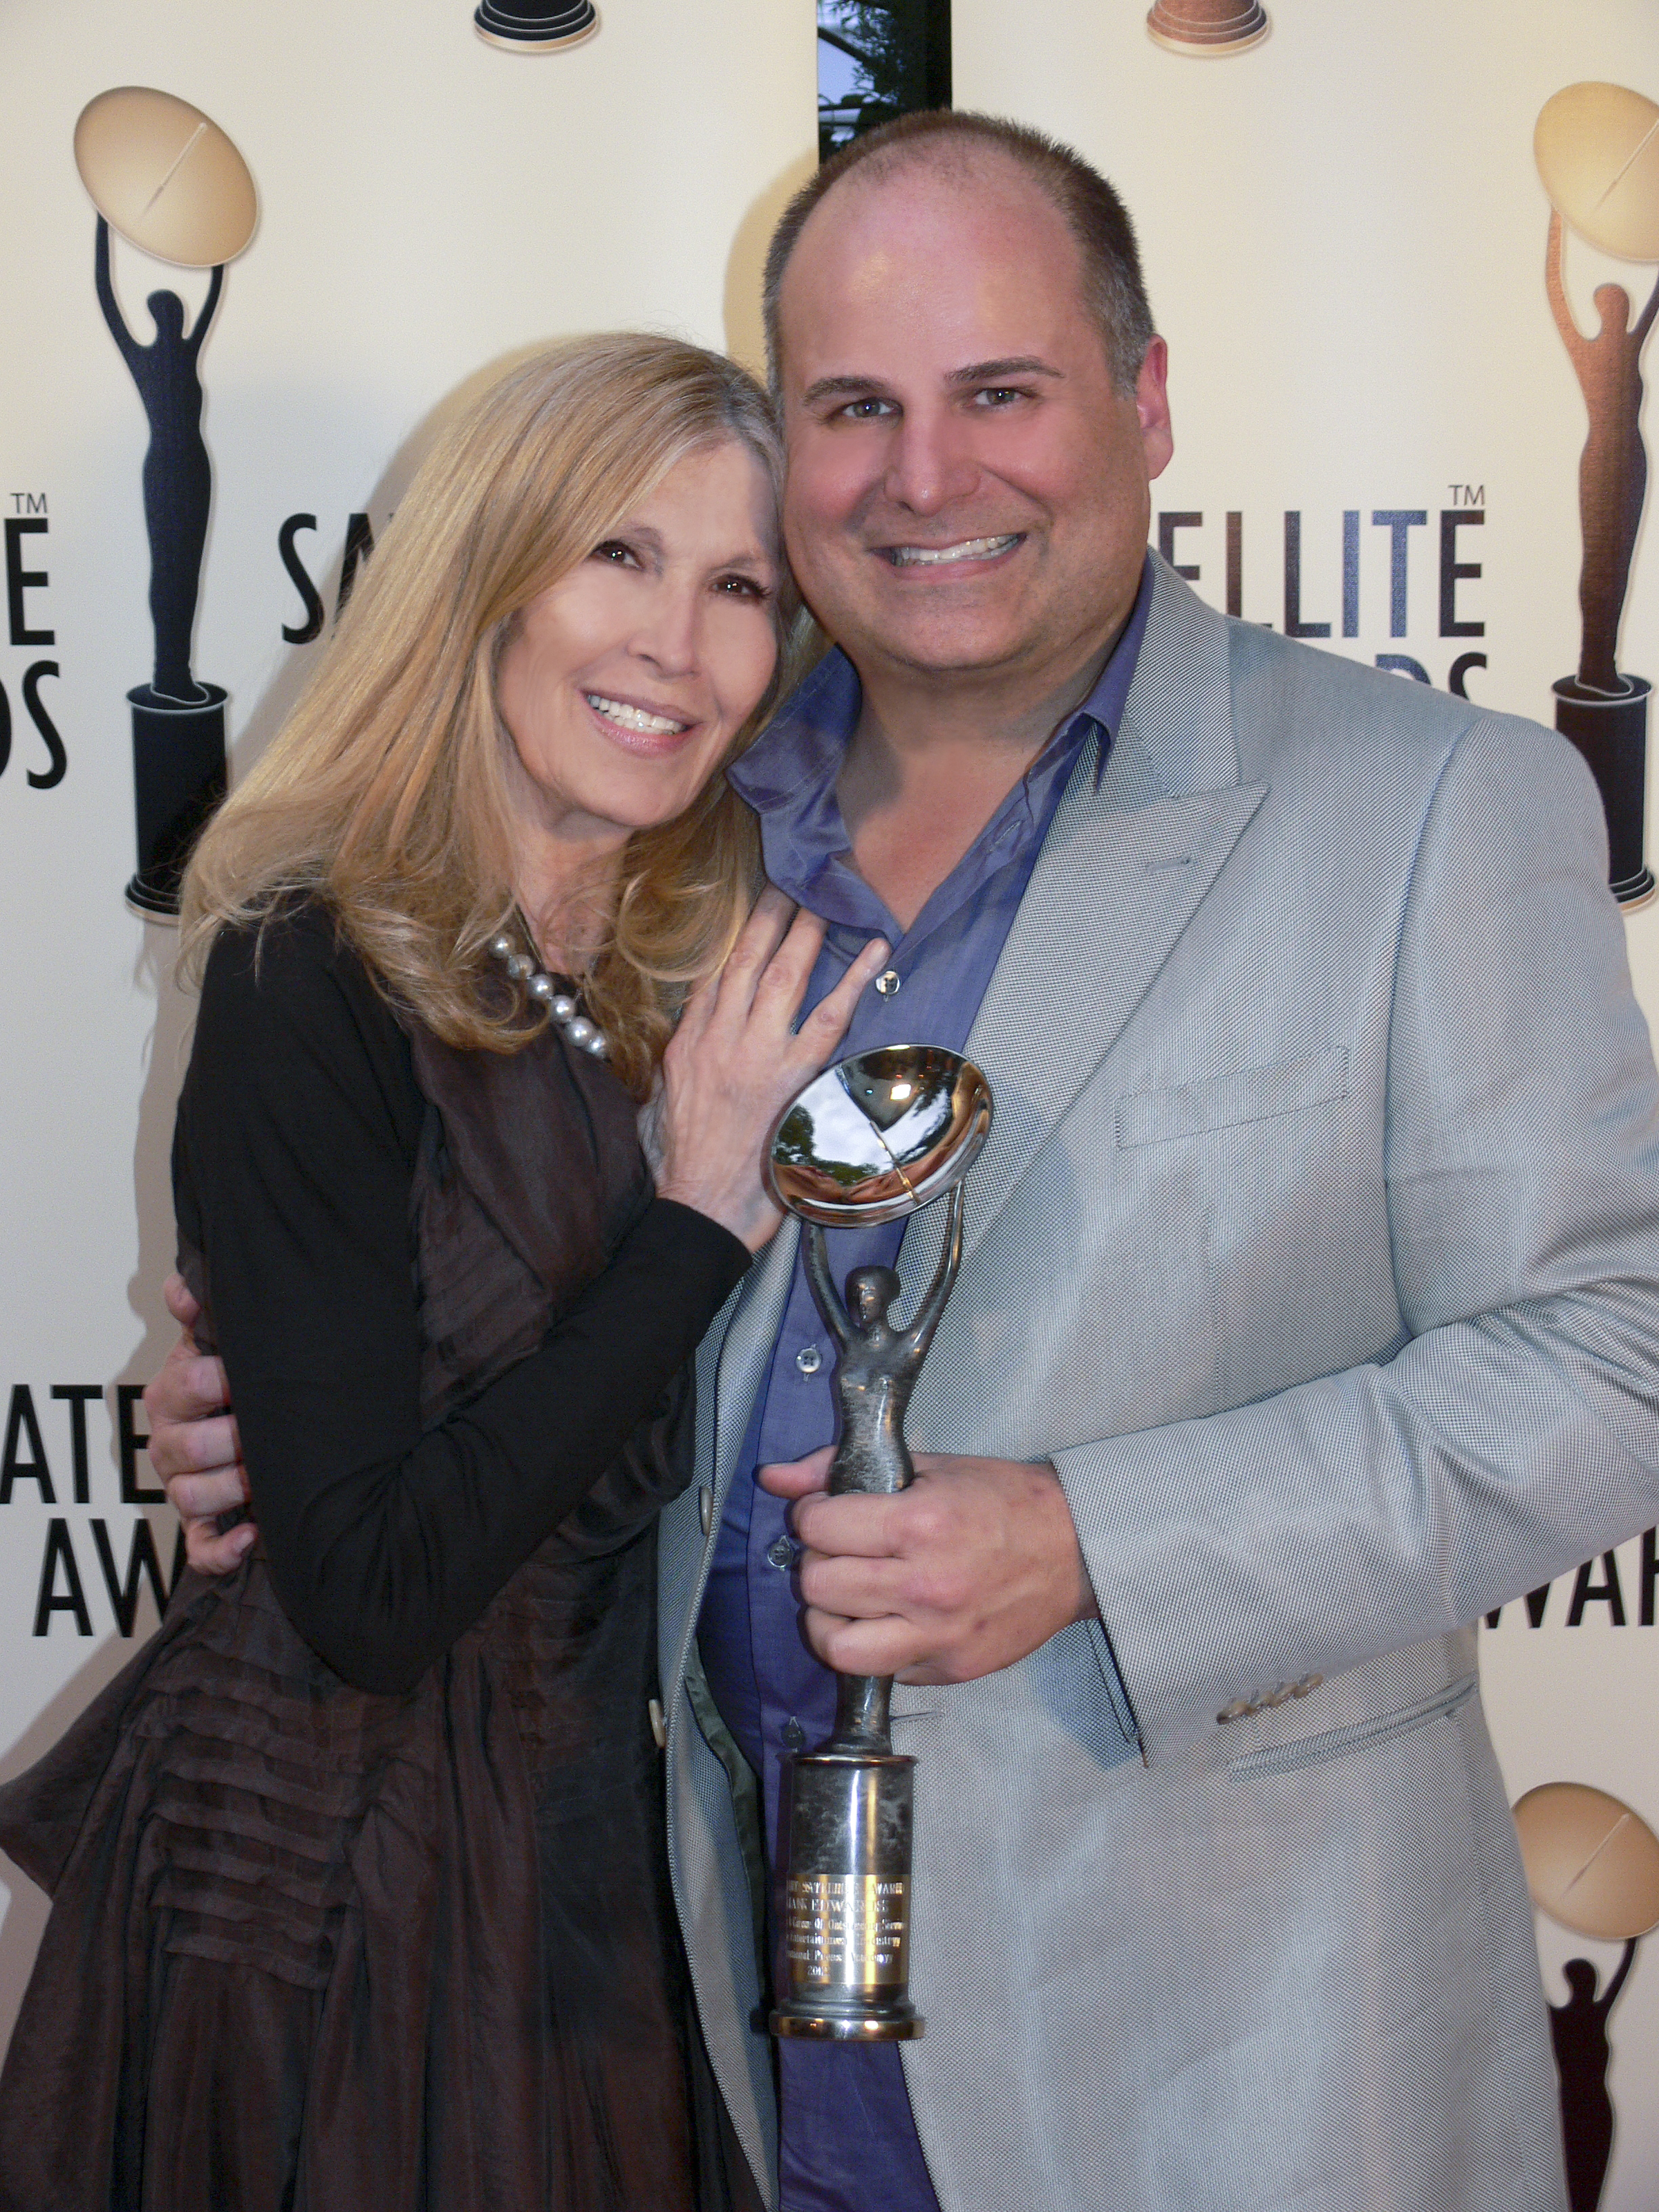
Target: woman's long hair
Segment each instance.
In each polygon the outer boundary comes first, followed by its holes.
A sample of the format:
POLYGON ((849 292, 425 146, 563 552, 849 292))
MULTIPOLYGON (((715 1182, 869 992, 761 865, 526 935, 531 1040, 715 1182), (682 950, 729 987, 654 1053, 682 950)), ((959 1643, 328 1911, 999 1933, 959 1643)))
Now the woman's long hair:
MULTIPOLYGON (((603 542, 685 455, 736 437, 780 486, 782 453, 769 404, 757 383, 727 359, 667 337, 623 333, 586 337, 542 349, 511 369, 441 435, 410 486, 302 698, 271 744, 204 832, 184 883, 181 967, 196 978, 220 928, 262 923, 284 899, 311 894, 324 899, 391 1000, 453 1045, 506 1052, 525 1044, 545 1018, 500 991, 488 945, 503 929, 518 935, 507 734, 495 703, 495 670, 513 617, 603 542)), ((726 958, 760 881, 757 831, 750 814, 717 771, 685 814, 631 836, 623 850, 614 917, 580 981, 622 1080, 643 1096, 686 993, 726 958)), ((732 744, 728 760, 754 735, 793 670, 787 649, 767 695, 732 744)), ((785 578, 776 615, 781 647, 805 628, 785 578)))

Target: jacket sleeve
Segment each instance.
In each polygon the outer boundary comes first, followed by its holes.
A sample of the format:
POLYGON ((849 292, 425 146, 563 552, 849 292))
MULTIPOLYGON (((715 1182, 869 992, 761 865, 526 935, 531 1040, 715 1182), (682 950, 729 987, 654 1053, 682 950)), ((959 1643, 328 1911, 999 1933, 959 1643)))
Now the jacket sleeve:
POLYGON ((1488 715, 1471 726, 1443 768, 1414 860, 1398 947, 1389 1038, 1385 1160, 1394 1276, 1407 1336, 1394 1354, 1223 1412, 1055 1454, 1112 1649, 1149 1759, 1212 1733, 1226 1705, 1452 1630, 1650 1525, 1659 1511, 1659 1151, 1653 1057, 1627 973, 1622 921, 1606 887, 1606 832, 1597 790, 1576 752, 1532 726, 1488 715))
POLYGON ((747 1265, 746 1249, 721 1226, 690 1209, 657 1198, 602 1272, 531 1354, 435 1427, 422 1431, 418 1413, 422 1344, 409 1200, 420 1106, 402 1036, 355 957, 333 945, 331 926, 312 918, 270 928, 256 958, 252 939, 226 933, 210 957, 175 1145, 175 1189, 182 1234, 204 1251, 209 1308, 229 1378, 257 1518, 277 1595, 297 1630, 342 1677, 383 1693, 409 1687, 477 1617, 508 1577, 589 1492, 684 1363, 747 1265))

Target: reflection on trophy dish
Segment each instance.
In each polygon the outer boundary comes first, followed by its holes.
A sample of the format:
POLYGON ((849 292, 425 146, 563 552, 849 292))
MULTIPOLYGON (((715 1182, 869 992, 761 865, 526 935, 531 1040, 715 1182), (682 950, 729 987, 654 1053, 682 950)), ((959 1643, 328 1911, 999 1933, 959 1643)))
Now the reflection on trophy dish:
POLYGON ((773 1194, 786 1209, 826 1225, 890 1221, 928 1202, 960 1178, 989 1133, 991 1096, 982 1074, 958 1055, 936 1047, 885 1047, 842 1062, 817 1078, 782 1115, 768 1148, 766 1173, 773 1194))
POLYGON ((227 134, 191 104, 162 90, 130 86, 109 89, 89 102, 76 122, 73 149, 79 173, 94 204, 119 236, 158 258, 184 266, 210 269, 240 256, 252 240, 258 217, 257 193, 246 164, 227 134))
POLYGON ((1534 1905, 1559 1925, 1581 1936, 1614 1942, 1640 1937, 1659 1924, 1659 1839, 1638 1814, 1615 1797, 1585 1784, 1553 1783, 1534 1789, 1521 1798, 1514 1809, 1525 1871, 1534 1905))

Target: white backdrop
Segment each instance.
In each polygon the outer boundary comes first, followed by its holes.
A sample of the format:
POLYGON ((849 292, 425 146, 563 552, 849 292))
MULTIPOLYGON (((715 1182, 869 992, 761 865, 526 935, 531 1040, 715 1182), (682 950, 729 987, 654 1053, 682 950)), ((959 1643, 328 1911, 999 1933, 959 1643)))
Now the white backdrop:
MULTIPOLYGON (((287 517, 317 517, 294 543, 329 606, 349 516, 384 523, 432 409, 477 367, 537 337, 623 323, 672 329, 757 359, 758 263, 771 217, 815 157, 812 0, 603 0, 599 37, 562 56, 505 55, 473 37, 469 0, 287 0, 279 10, 188 0, 9 0, 0 16, 0 76, 11 95, 0 161, 8 287, 0 332, 0 517, 46 521, 15 539, 14 566, 44 573, 0 635, 13 745, 0 777, 5 1225, 0 1491, 0 1753, 15 1771, 129 1655, 98 1543, 123 1581, 141 1509, 124 1497, 115 1385, 146 1377, 172 1337, 155 1291, 173 1255, 166 1155, 188 1009, 167 981, 173 938, 120 903, 135 859, 126 690, 149 674, 141 407, 92 290, 94 216, 70 158, 75 118, 94 94, 126 82, 157 86, 195 102, 237 142, 262 195, 259 232, 231 270, 203 363, 216 491, 194 653, 197 674, 228 689, 234 775, 270 733, 317 648, 282 641, 304 612, 277 549, 287 517), (24 702, 24 678, 46 659, 59 672, 35 681, 67 756, 61 781, 32 787, 51 757, 24 702), (52 643, 10 643, 13 629, 51 629, 52 643)), ((1238 514, 1242 612, 1284 626, 1285 514, 1301 517, 1301 619, 1330 623, 1333 650, 1408 655, 1443 685, 1455 655, 1484 652, 1471 695, 1547 720, 1551 681, 1575 665, 1582 402, 1542 289, 1547 205, 1531 161, 1532 124, 1551 93, 1601 77, 1659 95, 1659 21, 1650 0, 1269 1, 1273 35, 1247 54, 1195 62, 1152 45, 1137 0, 955 0, 957 102, 1019 115, 1075 142, 1116 179, 1139 218, 1155 310, 1171 345, 1178 458, 1154 495, 1160 513, 1202 515, 1174 540, 1203 593, 1226 603, 1228 514, 1238 514), (1484 635, 1440 635, 1441 513, 1484 515, 1457 531, 1457 615, 1484 635), (1344 514, 1358 515, 1358 635, 1342 636, 1344 514), (1392 635, 1390 554, 1397 530, 1407 556, 1404 635, 1392 635)), ((1513 1796, 1545 1779, 1598 1783, 1659 1825, 1659 1753, 1651 1723, 1655 1595, 1637 1543, 1619 1559, 1625 1626, 1602 1598, 1569 1628, 1571 1578, 1552 1592, 1540 1628, 1517 1606, 1484 1641, 1488 1704, 1513 1796)), ((1620 2128, 1606 2212, 1651 2212, 1659 2194, 1659 1941, 1640 1957, 1613 2020, 1620 2128)), ((1638 547, 1620 665, 1659 679, 1659 550, 1638 547)), ((0 1930, 0 2032, 8 2023, 39 1932, 42 1901, 16 1879, 0 1930)), ((132 323, 157 283, 199 299, 204 285, 117 246, 117 280, 132 323)), ((1629 922, 1638 991, 1659 1009, 1659 908, 1629 922)), ((1654 271, 1602 264, 1581 247, 1570 265, 1580 310, 1607 275, 1643 295, 1654 271)), ((1592 1949, 1546 1930, 1547 1957, 1592 1949)), ((151 1507, 164 1567, 173 1537, 151 1507)), ((155 1624, 147 1587, 132 1627, 155 1624)))

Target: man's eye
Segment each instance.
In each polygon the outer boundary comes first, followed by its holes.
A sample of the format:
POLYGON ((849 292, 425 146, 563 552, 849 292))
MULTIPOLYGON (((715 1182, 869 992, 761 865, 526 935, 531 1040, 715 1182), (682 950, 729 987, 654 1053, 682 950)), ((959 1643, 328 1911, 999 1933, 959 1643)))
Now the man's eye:
POLYGON ((975 396, 978 403, 990 408, 1004 407, 1024 398, 1025 393, 1018 387, 995 386, 982 388, 975 396))
POLYGON ((878 419, 892 410, 890 403, 876 396, 850 401, 842 411, 848 418, 859 421, 878 419))

